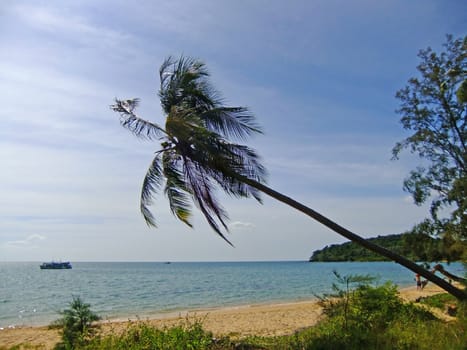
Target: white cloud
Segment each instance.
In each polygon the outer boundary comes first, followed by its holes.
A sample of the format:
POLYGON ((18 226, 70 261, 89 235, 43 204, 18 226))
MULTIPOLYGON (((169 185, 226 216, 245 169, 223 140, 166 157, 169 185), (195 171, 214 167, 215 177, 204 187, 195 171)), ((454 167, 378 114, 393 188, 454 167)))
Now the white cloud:
POLYGON ((240 230, 250 230, 255 228, 255 226, 253 223, 247 222, 236 221, 229 223, 228 227, 235 231, 240 230))
POLYGON ((46 239, 46 237, 42 235, 37 234, 33 234, 28 236, 24 239, 23 240, 9 241, 6 242, 6 245, 11 246, 24 247, 28 247, 36 245, 39 241, 42 241, 46 239))
POLYGON ((65 36, 69 39, 73 38, 75 40, 84 43, 98 44, 105 47, 114 47, 127 41, 132 38, 129 34, 118 31, 99 25, 92 24, 88 19, 78 16, 63 9, 56 8, 52 9, 48 8, 22 4, 17 6, 14 10, 18 17, 35 28, 60 36, 65 36))
POLYGON ((14 83, 21 87, 28 87, 43 94, 43 89, 56 93, 62 93, 78 98, 107 97, 111 96, 110 89, 106 86, 98 82, 94 79, 76 75, 68 74, 63 71, 59 72, 50 67, 35 65, 35 67, 30 67, 7 62, 0 62, 2 67, 1 75, 3 80, 10 85, 14 83))
MULTIPOLYGON (((368 145, 364 146, 359 142, 343 141, 339 143, 332 143, 319 144, 312 141, 305 146, 290 144, 286 147, 279 147, 278 152, 271 154, 272 147, 268 149, 269 153, 265 163, 269 170, 271 178, 276 182, 281 179, 279 185, 304 184, 303 191, 307 194, 313 189, 326 191, 326 188, 347 186, 350 191, 351 187, 376 191, 392 188, 394 193, 402 190, 402 182, 408 171, 406 165, 402 162, 394 162, 389 160, 387 149, 383 146, 374 144, 372 140, 368 140, 368 145)), ((364 197, 368 194, 360 193, 364 197)))

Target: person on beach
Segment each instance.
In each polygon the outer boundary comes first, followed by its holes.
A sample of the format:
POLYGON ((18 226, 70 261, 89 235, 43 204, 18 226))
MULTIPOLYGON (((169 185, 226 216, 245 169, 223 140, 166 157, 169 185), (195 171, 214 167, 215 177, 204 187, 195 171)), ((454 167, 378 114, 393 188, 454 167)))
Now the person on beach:
POLYGON ((422 285, 421 278, 420 274, 417 273, 415 277, 416 282, 417 290, 421 290, 422 289, 422 285))

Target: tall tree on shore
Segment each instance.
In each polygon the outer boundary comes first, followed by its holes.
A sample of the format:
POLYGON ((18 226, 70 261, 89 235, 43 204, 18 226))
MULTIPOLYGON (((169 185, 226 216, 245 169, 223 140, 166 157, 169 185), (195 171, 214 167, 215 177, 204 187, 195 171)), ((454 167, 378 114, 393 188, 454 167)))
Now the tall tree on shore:
POLYGON ((446 250, 453 259, 458 259, 463 255, 467 260, 467 110, 467 37, 455 39, 449 34, 442 53, 438 54, 430 48, 418 52, 421 61, 417 68, 420 76, 411 78, 406 86, 397 92, 396 96, 400 101, 400 107, 397 112, 401 115, 401 125, 412 134, 394 146, 393 155, 396 160, 404 148, 417 155, 423 160, 424 165, 412 170, 404 182, 404 189, 412 195, 415 203, 420 205, 431 200, 430 217, 415 227, 412 231, 441 236, 446 244, 446 250), (444 215, 440 215, 442 208, 444 215))
POLYGON ((141 211, 148 225, 156 226, 155 217, 149 208, 157 194, 162 188, 168 198, 172 213, 179 219, 191 227, 191 211, 193 203, 199 208, 215 232, 230 243, 224 234, 227 229, 227 214, 215 196, 215 190, 221 187, 227 194, 237 197, 253 197, 261 202, 260 191, 298 210, 316 220, 341 235, 418 273, 460 299, 466 299, 464 292, 411 261, 382 247, 378 246, 351 232, 310 208, 272 189, 265 185, 266 172, 254 150, 233 140, 245 140, 252 135, 262 131, 256 123, 254 117, 245 107, 228 107, 224 105, 220 96, 208 81, 209 74, 204 64, 192 58, 182 57, 177 60, 169 57, 160 68, 160 86, 159 95, 163 111, 166 116, 166 123, 164 128, 152 122, 140 118, 135 112, 139 99, 118 100, 110 107, 121 115, 121 124, 139 137, 153 141, 160 141, 161 148, 156 153, 143 181, 141 196, 141 211))

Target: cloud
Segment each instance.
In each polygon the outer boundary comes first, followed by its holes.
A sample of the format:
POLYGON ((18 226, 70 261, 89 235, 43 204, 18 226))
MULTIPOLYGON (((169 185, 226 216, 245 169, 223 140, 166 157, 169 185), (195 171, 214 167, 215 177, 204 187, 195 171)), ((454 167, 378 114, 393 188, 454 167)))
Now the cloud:
POLYGON ((343 5, 335 1, 321 2, 299 1, 292 6, 277 1, 273 4, 211 1, 147 2, 134 6, 121 1, 35 2, 17 0, 3 8, 0 29, 0 96, 1 103, 0 154, 2 169, 0 175, 0 257, 7 260, 42 259, 66 252, 70 259, 93 260, 132 260, 281 259, 307 256, 311 244, 327 244, 340 238, 300 214, 264 196, 264 207, 253 201, 223 200, 229 210, 237 249, 233 250, 213 235, 200 213, 195 235, 172 217, 162 192, 155 204, 161 230, 155 231, 146 227, 138 209, 141 181, 158 143, 143 143, 119 126, 117 115, 108 108, 114 97, 142 97, 139 113, 146 118, 162 118, 159 102, 154 95, 158 82, 156 68, 165 55, 182 53, 201 58, 211 70, 214 83, 232 105, 249 106, 264 127, 265 135, 252 141, 270 172, 271 187, 319 210, 340 222, 368 234, 402 232, 429 212, 402 199, 402 181, 414 163, 406 157, 397 162, 389 162, 391 146, 403 135, 393 113, 393 92, 414 71, 416 50, 436 42, 444 33, 456 31, 451 23, 438 20, 456 14, 444 7, 441 13, 436 5, 423 5, 422 20, 416 31, 409 30, 414 11, 422 2, 409 5, 401 1, 343 5), (37 232, 47 232, 47 245, 43 240, 37 232), (284 243, 284 230, 293 235, 284 243))
POLYGON ((10 246, 25 247, 35 246, 39 241, 42 241, 46 239, 46 237, 38 234, 33 234, 26 237, 26 238, 22 240, 10 241, 6 242, 6 245, 10 246))
POLYGON ((74 15, 65 10, 58 11, 58 9, 51 10, 43 7, 39 7, 28 5, 20 5, 15 8, 15 12, 21 20, 38 29, 56 34, 65 35, 68 39, 72 38, 78 42, 85 43, 98 44, 101 46, 115 46, 132 38, 129 34, 107 28, 103 26, 98 26, 93 24, 85 18, 74 15))
POLYGON ((256 226, 252 223, 248 222, 235 221, 231 223, 230 222, 229 227, 233 230, 249 230, 255 227, 256 226))

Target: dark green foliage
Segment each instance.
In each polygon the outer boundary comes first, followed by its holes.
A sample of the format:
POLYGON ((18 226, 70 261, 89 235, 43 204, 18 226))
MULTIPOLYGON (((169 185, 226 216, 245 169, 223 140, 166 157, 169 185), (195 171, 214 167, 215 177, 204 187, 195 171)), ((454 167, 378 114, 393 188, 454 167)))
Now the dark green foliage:
POLYGON ((423 304, 433 307, 439 308, 443 310, 445 309, 447 304, 455 304, 458 302, 457 301, 454 297, 449 294, 443 294, 445 293, 441 294, 437 294, 432 296, 422 298, 420 301, 423 304))
POLYGON ((82 350, 171 350, 254 350, 269 349, 265 344, 275 344, 275 338, 261 338, 252 337, 241 340, 233 340, 227 337, 219 338, 215 338, 211 332, 204 330, 200 321, 191 322, 187 321, 173 327, 158 329, 144 322, 139 322, 129 325, 127 329, 120 335, 113 334, 103 337, 96 337, 90 342, 78 348, 82 350))
MULTIPOLYGON (((453 256, 453 254, 446 254, 445 247, 442 240, 437 238, 433 238, 425 234, 419 233, 408 233, 404 234, 381 236, 367 239, 376 244, 415 261, 434 261, 449 260, 448 258, 453 256)), ((331 245, 319 250, 314 251, 309 261, 321 262, 340 261, 388 261, 389 259, 364 248, 353 242, 347 242, 347 243, 331 245)))
POLYGON ((102 338, 98 337, 81 349, 136 350, 154 349, 167 350, 186 350, 192 350, 215 349, 217 342, 213 338, 212 334, 203 330, 201 323, 197 322, 191 324, 189 323, 170 328, 160 329, 155 328, 143 322, 130 325, 124 333, 120 335, 113 335, 102 338))
POLYGON ((7 348, 7 347, 0 345, 0 350, 44 350, 44 346, 42 345, 36 345, 24 344, 20 344, 12 347, 7 348))
POLYGON ((463 349, 466 339, 461 322, 453 324, 447 324, 437 319, 429 312, 413 304, 404 304, 398 296, 396 287, 390 283, 382 286, 371 286, 367 284, 363 284, 350 291, 345 284, 349 277, 338 277, 342 285, 340 292, 345 297, 338 300, 328 299, 323 300, 325 311, 328 317, 316 326, 297 334, 289 339, 290 345, 287 349, 463 349))
POLYGON ((73 300, 69 305, 70 307, 60 312, 62 317, 54 322, 50 327, 57 327, 61 329, 62 339, 62 343, 57 345, 56 349, 73 349, 80 345, 85 344, 94 333, 93 323, 101 318, 90 309, 90 304, 85 303, 78 297, 73 296, 73 300))
POLYGON ((394 350, 398 349, 411 350, 464 350, 466 339, 464 330, 459 323, 449 324, 434 320, 428 321, 413 315, 409 318, 405 315, 393 319, 383 328, 372 327, 368 329, 356 327, 343 332, 339 323, 334 320, 328 320, 308 330, 296 335, 291 345, 286 347, 279 347, 270 349, 280 349, 341 350, 394 350))
MULTIPOLYGON (((324 313, 331 318, 342 320, 342 325, 345 330, 351 327, 370 327, 381 326, 381 322, 388 322, 402 313, 411 312, 415 310, 411 305, 405 305, 398 296, 397 287, 390 283, 375 287, 368 284, 375 279, 369 276, 354 275, 342 276, 335 272, 337 283, 333 283, 334 294, 328 295, 321 299, 320 303, 322 304, 324 313)), ((435 319, 428 313, 423 315, 428 318, 435 319)), ((414 308, 422 315, 423 311, 414 308)))
POLYGON ((393 153, 395 159, 406 148, 424 160, 424 166, 419 166, 410 173, 404 184, 404 189, 411 194, 417 206, 431 200, 431 217, 423 223, 425 231, 430 234, 449 235, 456 241, 467 241, 467 134, 467 105, 465 96, 467 71, 467 37, 455 39, 448 35, 443 52, 437 53, 430 48, 420 51, 419 55, 421 62, 417 67, 420 76, 409 79, 407 86, 397 92, 396 96, 400 101, 400 107, 397 112, 401 115, 401 124, 411 135, 394 146, 393 153), (448 210, 449 216, 442 218, 439 214, 442 209, 448 210))

